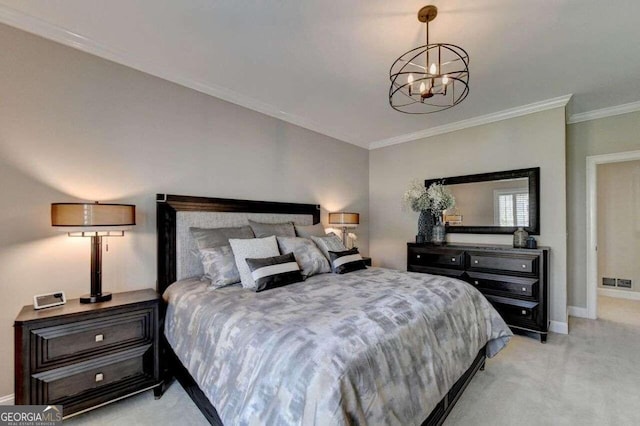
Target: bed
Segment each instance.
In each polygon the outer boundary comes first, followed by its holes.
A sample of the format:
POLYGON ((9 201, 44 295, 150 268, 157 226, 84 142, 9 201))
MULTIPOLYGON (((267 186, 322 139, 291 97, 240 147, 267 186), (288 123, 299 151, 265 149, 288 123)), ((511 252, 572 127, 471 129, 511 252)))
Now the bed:
POLYGON ((249 292, 238 285, 214 290, 198 278, 198 267, 186 230, 191 226, 231 226, 244 223, 248 218, 267 221, 292 220, 303 225, 319 222, 320 209, 317 205, 247 201, 166 195, 158 195, 158 289, 167 301, 164 322, 163 368, 167 377, 175 375, 211 424, 441 424, 475 373, 484 366, 485 358, 495 355, 510 339, 511 333, 505 323, 479 292, 463 282, 447 278, 375 268, 343 274, 318 274, 301 283, 260 293, 249 292))

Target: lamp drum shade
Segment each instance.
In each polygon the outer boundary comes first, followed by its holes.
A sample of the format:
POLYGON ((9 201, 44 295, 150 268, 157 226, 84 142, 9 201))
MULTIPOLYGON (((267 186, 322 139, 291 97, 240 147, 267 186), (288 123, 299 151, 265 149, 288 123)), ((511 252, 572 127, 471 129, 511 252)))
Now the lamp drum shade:
POLYGON ((115 229, 121 229, 135 225, 135 205, 123 204, 79 203, 53 203, 51 206, 51 216, 52 226, 56 227, 75 228, 97 228, 102 230, 115 229))
POLYGON ((345 212, 336 212, 334 213, 329 213, 329 224, 334 225, 350 226, 354 226, 359 224, 359 213, 345 212))

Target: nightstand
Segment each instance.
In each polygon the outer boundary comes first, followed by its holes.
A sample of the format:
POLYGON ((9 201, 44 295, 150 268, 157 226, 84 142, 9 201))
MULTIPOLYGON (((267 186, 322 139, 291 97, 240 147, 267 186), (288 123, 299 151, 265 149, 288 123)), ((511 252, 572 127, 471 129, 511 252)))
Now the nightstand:
POLYGON ((15 403, 35 405, 63 405, 63 413, 65 417, 153 388, 158 390, 161 385, 159 363, 159 312, 161 298, 153 289, 115 293, 111 301, 93 304, 81 304, 78 299, 69 300, 66 305, 35 311, 31 305, 23 307, 14 324, 15 340, 15 403))
POLYGON ((372 261, 370 257, 368 257, 362 256, 363 262, 364 260, 365 265, 371 267, 372 265, 372 261))

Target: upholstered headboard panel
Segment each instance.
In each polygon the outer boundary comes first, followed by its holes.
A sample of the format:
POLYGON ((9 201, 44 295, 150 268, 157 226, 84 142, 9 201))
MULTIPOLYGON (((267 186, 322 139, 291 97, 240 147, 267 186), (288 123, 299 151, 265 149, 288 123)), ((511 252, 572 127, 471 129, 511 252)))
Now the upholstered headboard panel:
POLYGON ((248 219, 259 222, 270 223, 292 222, 298 225, 313 225, 313 217, 309 215, 302 215, 259 213, 199 212, 183 211, 177 212, 176 219, 177 232, 176 237, 176 279, 179 280, 195 276, 201 276, 204 272, 200 261, 197 256, 197 246, 189 231, 189 227, 211 228, 244 226, 248 224, 248 219))
POLYGON ((290 221, 300 225, 308 225, 320 222, 320 206, 312 204, 284 203, 226 199, 157 194, 158 270, 157 290, 161 293, 172 283, 177 280, 202 274, 202 267, 196 255, 196 245, 189 231, 190 227, 210 228, 247 225, 249 219, 261 222, 272 223, 290 221))

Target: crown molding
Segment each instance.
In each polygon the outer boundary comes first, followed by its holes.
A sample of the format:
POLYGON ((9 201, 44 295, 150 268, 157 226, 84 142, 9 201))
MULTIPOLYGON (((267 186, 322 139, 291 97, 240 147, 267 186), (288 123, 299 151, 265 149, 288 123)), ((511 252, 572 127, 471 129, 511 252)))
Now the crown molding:
POLYGON ((573 95, 567 95, 501 111, 435 127, 386 139, 373 142, 369 144, 369 149, 375 149, 439 135, 486 124, 522 116, 543 111, 560 107, 565 107, 573 95))
POLYGON ((311 120, 286 112, 275 106, 257 100, 220 86, 202 82, 183 75, 163 65, 159 65, 145 60, 129 53, 112 49, 105 46, 92 39, 82 35, 14 9, 0 4, 0 22, 19 29, 85 52, 163 79, 197 91, 249 109, 345 142, 366 148, 362 142, 358 143, 355 138, 332 129, 327 128, 311 120))
POLYGON ((634 102, 610 107, 574 114, 570 116, 567 122, 569 124, 573 124, 591 120, 603 118, 635 112, 640 111, 640 101, 634 102))

